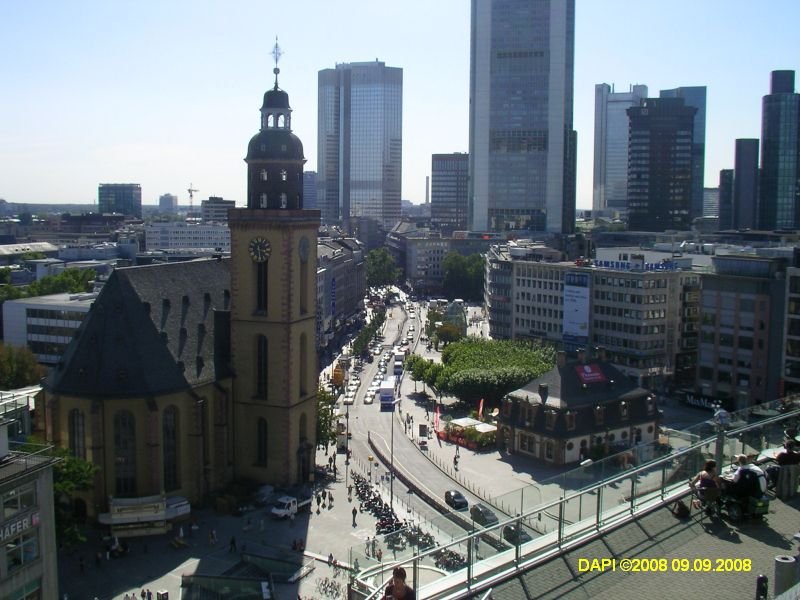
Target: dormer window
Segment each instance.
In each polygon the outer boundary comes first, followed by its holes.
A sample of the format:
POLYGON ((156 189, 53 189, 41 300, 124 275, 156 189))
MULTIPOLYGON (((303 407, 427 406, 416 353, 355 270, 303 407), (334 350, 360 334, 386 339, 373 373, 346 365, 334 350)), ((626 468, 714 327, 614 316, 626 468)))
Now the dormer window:
POLYGON ((548 430, 553 430, 556 424, 558 413, 554 410, 547 410, 545 413, 545 425, 548 430))
POLYGON ((267 194, 263 192, 260 196, 260 208, 267 208, 267 194))
POLYGON ((266 169, 262 169, 260 173, 260 177, 262 181, 267 181, 268 179, 268 173, 266 169))
POLYGON ((601 406, 602 405, 597 405, 594 409, 595 425, 600 426, 604 425, 604 419, 605 407, 601 406))
POLYGON ((619 406, 620 410, 620 416, 622 420, 628 419, 629 411, 628 403, 624 401, 622 401, 619 406))
POLYGON ((569 431, 574 431, 576 428, 576 412, 569 410, 565 414, 565 419, 566 429, 569 431))
POLYGON ((655 407, 656 405, 655 400, 655 396, 651 395, 647 397, 646 403, 648 415, 653 415, 655 412, 655 407))
POLYGON ((281 193, 280 198, 280 206, 283 210, 287 208, 287 196, 285 193, 281 193))
POLYGON ((282 169, 280 173, 281 179, 283 181, 287 181, 287 171, 284 169, 282 169))

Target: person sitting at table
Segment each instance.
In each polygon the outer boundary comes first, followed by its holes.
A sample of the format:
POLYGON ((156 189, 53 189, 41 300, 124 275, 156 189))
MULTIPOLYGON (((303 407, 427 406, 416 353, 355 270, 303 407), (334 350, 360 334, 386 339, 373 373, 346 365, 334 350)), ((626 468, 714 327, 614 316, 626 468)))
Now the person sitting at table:
POLYGON ((728 493, 741 498, 751 497, 759 497, 766 493, 767 487, 766 475, 762 469, 755 465, 750 463, 746 455, 740 454, 737 458, 738 467, 734 475, 732 481, 725 487, 728 493))
POLYGON ((719 500, 721 484, 716 469, 716 460, 707 460, 704 466, 704 469, 699 472, 691 482, 692 486, 697 488, 697 492, 700 499, 706 503, 714 502, 719 500))

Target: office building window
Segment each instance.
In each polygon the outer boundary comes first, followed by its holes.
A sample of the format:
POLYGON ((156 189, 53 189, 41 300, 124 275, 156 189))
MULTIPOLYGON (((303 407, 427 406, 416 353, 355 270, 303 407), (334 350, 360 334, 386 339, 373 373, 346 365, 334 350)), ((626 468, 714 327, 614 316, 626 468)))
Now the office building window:
POLYGON ((36 505, 36 484, 32 482, 6 492, 2 495, 3 511, 3 518, 7 520, 17 514, 28 510, 36 505))
POLYGON ((7 570, 10 573, 39 557, 39 549, 38 530, 34 529, 9 540, 5 540, 7 570))

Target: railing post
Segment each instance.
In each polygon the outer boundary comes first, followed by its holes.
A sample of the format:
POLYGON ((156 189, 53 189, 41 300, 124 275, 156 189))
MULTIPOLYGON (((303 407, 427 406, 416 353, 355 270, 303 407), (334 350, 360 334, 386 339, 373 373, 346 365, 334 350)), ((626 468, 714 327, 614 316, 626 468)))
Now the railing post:
POLYGON ((558 544, 560 548, 563 542, 564 524, 564 518, 565 506, 566 502, 563 496, 562 496, 559 503, 559 510, 558 533, 558 544))

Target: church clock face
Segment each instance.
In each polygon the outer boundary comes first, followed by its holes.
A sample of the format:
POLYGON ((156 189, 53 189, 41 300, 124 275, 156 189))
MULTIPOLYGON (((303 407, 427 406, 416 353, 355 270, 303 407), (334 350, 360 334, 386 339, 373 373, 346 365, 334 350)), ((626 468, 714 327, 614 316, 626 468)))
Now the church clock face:
POLYGON ((269 259, 271 252, 271 247, 269 241, 261 237, 256 237, 251 240, 249 244, 248 249, 251 258, 254 262, 261 263, 266 261, 269 259))

